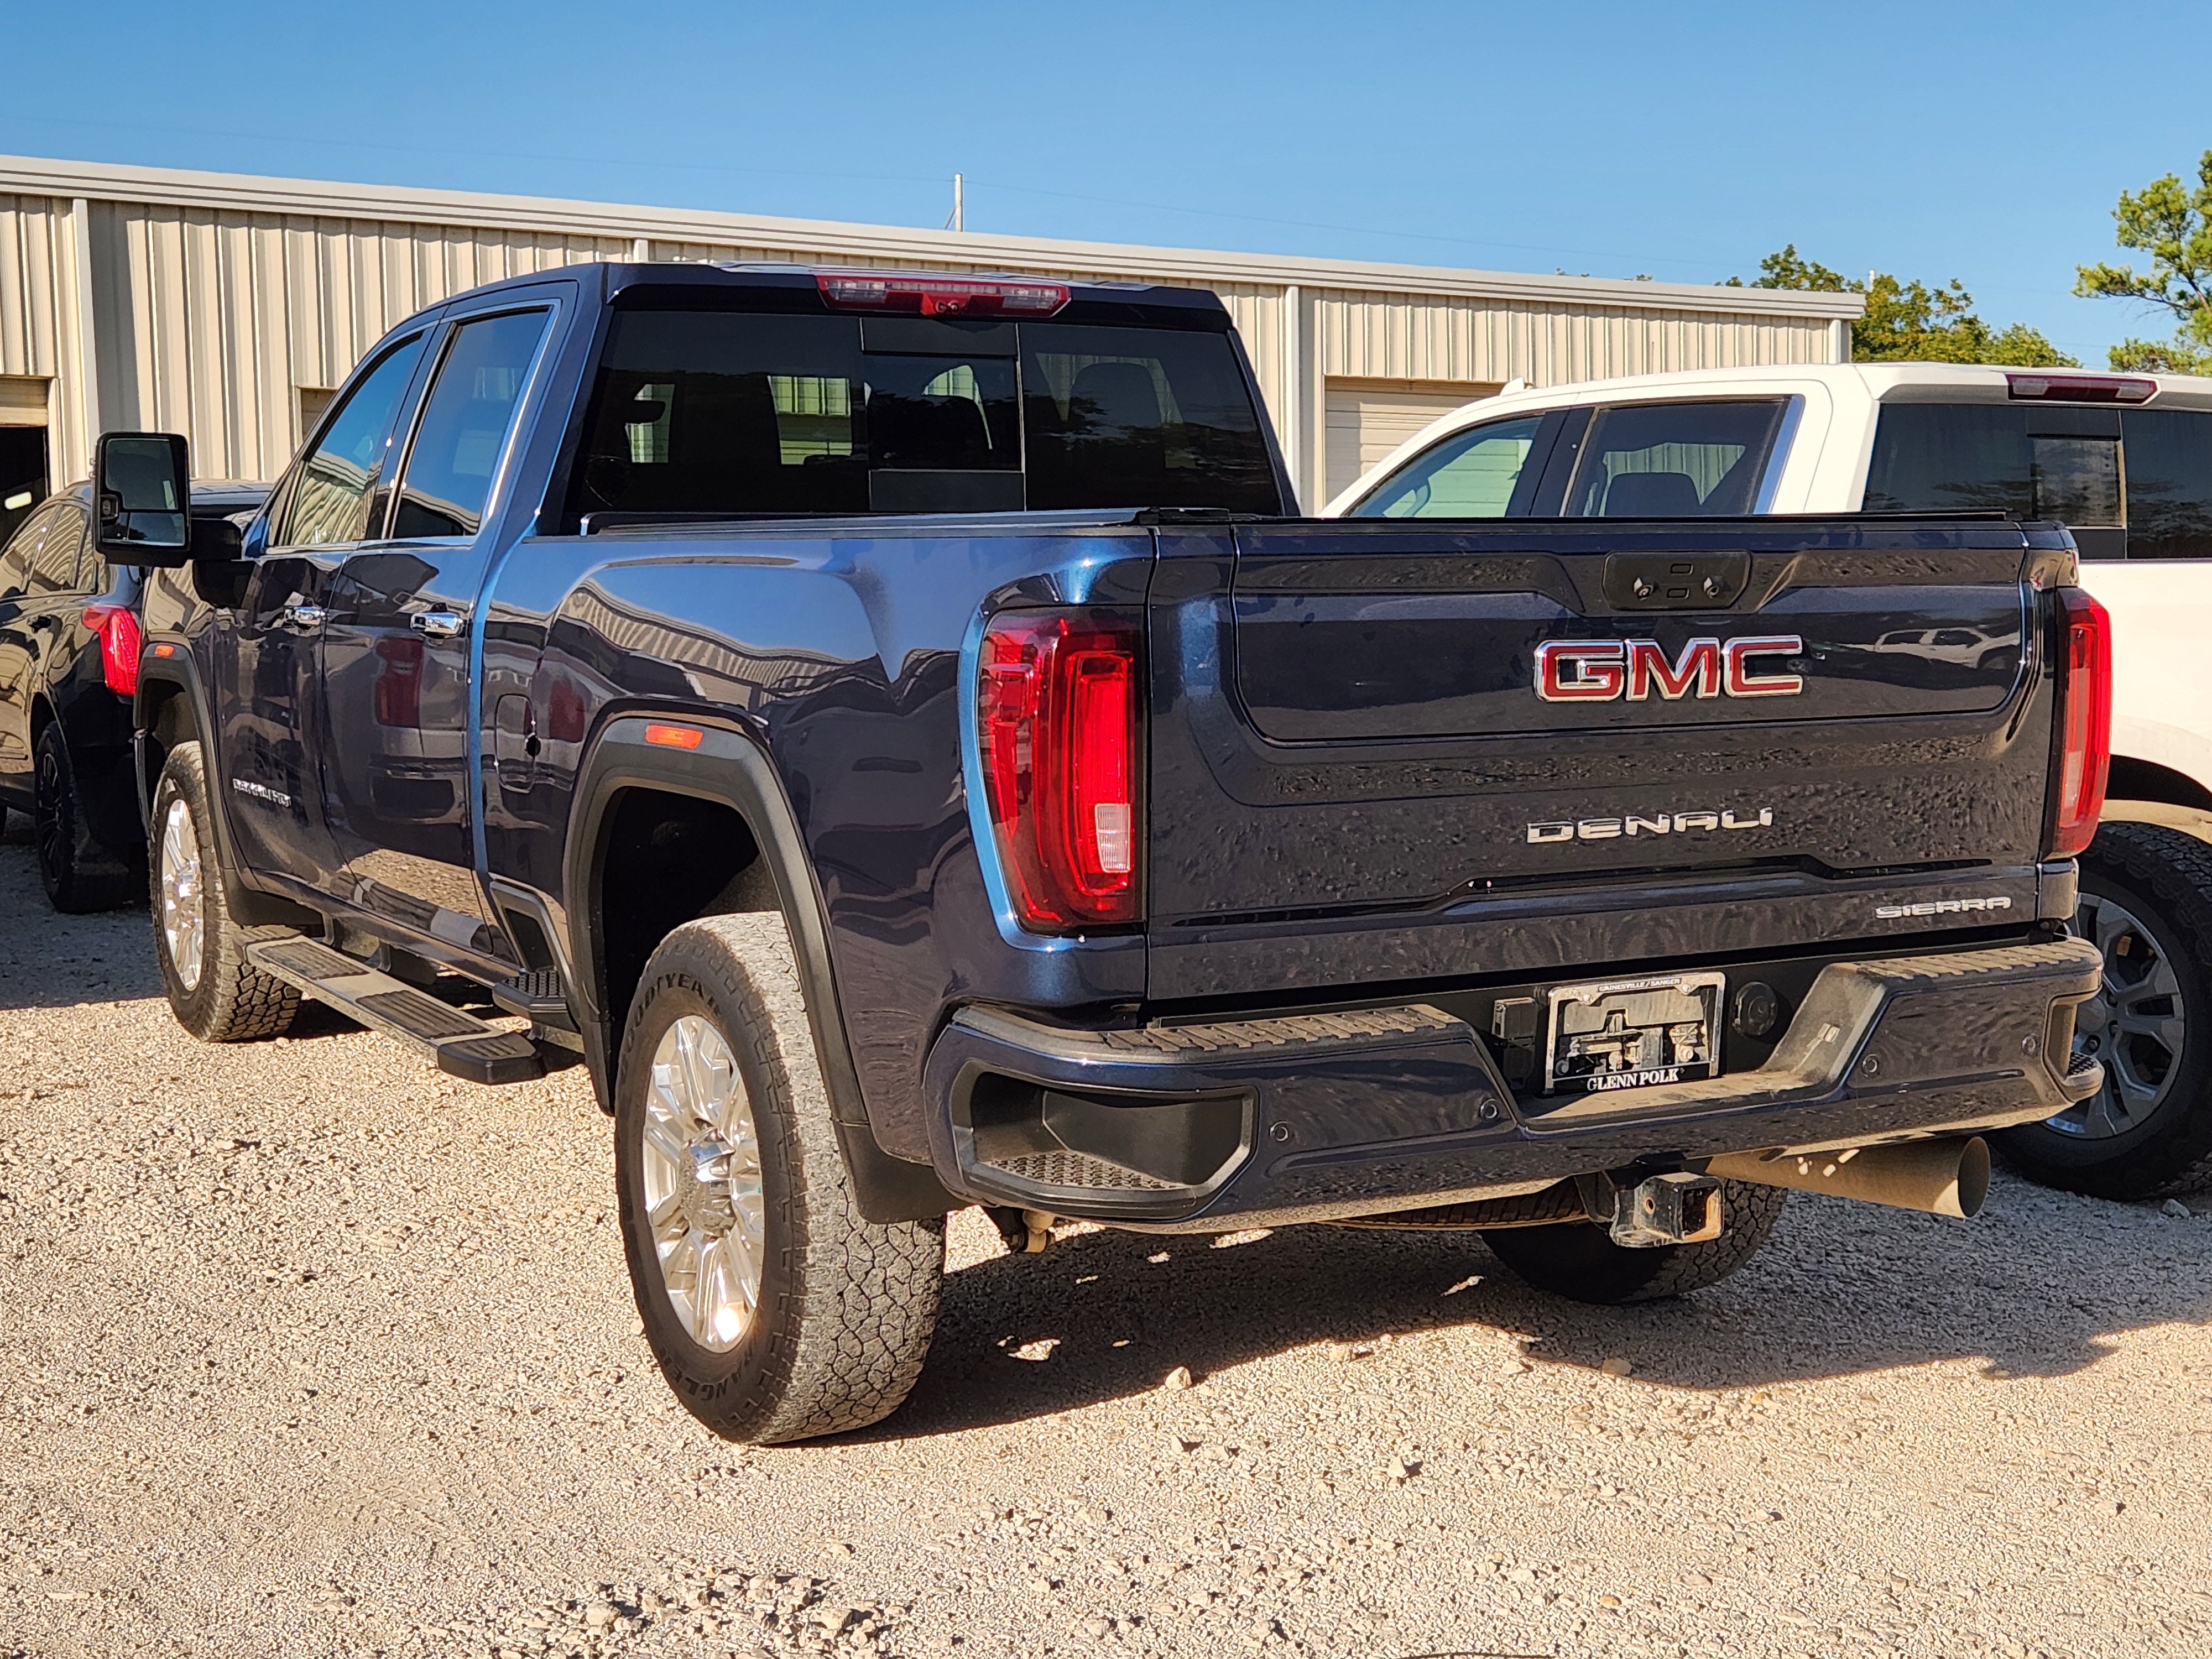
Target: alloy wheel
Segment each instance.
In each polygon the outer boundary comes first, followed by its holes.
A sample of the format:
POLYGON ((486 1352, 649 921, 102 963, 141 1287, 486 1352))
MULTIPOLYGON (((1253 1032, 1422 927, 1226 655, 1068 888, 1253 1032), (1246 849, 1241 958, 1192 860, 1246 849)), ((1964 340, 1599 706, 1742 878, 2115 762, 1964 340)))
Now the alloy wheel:
POLYGON ((67 819, 68 793, 58 750, 50 744, 40 747, 35 766, 33 824, 34 850, 50 886, 60 881, 66 873, 67 842, 70 832, 67 819))
POLYGON ((2087 1139, 2106 1139, 2138 1129, 2163 1105, 2173 1085, 2183 1056, 2185 1018, 2180 982, 2163 936, 2137 914, 2111 897, 2083 892, 2075 915, 2075 932, 2095 944, 2105 959, 2100 989, 2077 1012, 2073 1052, 2103 1062, 2106 1079, 2098 1091, 2048 1121, 2050 1128, 2087 1139))
POLYGON ((660 1037, 653 1059, 642 1123, 644 1206, 665 1295, 691 1339, 703 1348, 722 1352, 736 1346, 750 1328, 759 1301, 763 1260, 765 1214, 757 1130, 745 1086, 727 1039, 706 1017, 680 1016, 660 1037))
POLYGON ((160 922, 164 946, 181 989, 188 994, 197 988, 202 975, 205 934, 204 902, 200 848, 188 803, 181 798, 172 799, 162 823, 159 864, 161 905, 160 922))

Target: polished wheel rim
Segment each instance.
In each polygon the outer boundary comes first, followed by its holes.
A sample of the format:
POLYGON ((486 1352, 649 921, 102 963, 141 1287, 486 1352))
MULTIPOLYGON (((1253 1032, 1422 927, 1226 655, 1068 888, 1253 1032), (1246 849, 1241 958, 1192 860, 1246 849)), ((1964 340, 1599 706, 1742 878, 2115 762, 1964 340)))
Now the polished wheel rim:
POLYGON ((2106 1079, 2097 1092, 2048 1122, 2056 1130, 2088 1139, 2109 1139, 2139 1128, 2164 1103, 2174 1084, 2183 1055, 2185 1018, 2180 981, 2160 937, 2137 915, 2113 899, 2084 892, 2074 922, 2076 933, 2095 943, 2105 961, 2099 993, 2081 1006, 2076 1015, 2074 1054, 2103 1062, 2106 1079))
POLYGON ((181 988, 188 994, 196 988, 202 976, 204 934, 204 903, 199 848, 189 806, 181 798, 171 801, 162 825, 160 854, 161 926, 165 949, 181 988))
POLYGON ((59 757, 52 747, 45 747, 38 755, 35 772, 33 829, 36 853, 43 870, 51 879, 60 876, 66 827, 64 818, 64 793, 59 757))
POLYGON ((726 1351, 738 1345, 750 1327, 759 1300, 765 1214, 757 1133, 746 1090, 727 1040, 706 1018, 685 1014, 673 1023, 655 1048, 643 1117, 642 1168, 646 1216, 666 1299, 693 1340, 708 1350, 726 1351))

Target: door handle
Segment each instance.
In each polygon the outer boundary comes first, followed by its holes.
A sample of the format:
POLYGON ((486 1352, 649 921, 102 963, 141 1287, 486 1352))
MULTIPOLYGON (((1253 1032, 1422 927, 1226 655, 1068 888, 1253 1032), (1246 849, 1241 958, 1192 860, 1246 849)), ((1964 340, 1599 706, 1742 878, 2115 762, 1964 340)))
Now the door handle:
POLYGON ((465 624, 465 614, 451 610, 437 609, 411 614, 410 620, 410 627, 416 632, 432 639, 451 639, 460 634, 465 624))
POLYGON ((302 603, 286 605, 278 614, 277 622, 305 629, 317 629, 322 626, 328 614, 325 607, 317 605, 302 603))

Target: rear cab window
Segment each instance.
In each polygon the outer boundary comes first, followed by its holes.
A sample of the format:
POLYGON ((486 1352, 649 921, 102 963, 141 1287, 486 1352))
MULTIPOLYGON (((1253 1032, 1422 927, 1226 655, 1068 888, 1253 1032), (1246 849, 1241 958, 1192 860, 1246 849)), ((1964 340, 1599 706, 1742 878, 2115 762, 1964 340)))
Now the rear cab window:
POLYGON ((1863 503, 1869 511, 1999 510, 2016 518, 2058 520, 2072 529, 2085 558, 2212 558, 2212 410, 2081 406, 1887 402, 1880 413, 1863 503))
POLYGON ((1030 321, 669 308, 617 309, 600 354, 568 492, 570 521, 683 516, 843 514, 1194 506, 1272 514, 1283 509, 1261 419, 1231 337, 1217 329, 1030 321))

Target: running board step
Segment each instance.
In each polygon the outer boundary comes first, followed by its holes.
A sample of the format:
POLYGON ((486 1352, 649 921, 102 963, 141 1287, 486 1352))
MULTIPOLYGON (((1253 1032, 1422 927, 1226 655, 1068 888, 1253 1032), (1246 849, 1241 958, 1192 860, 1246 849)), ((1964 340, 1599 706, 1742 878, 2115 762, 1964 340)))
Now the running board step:
POLYGON ((557 969, 541 969, 518 973, 488 988, 494 1002, 505 1012, 548 1027, 573 1032, 575 1028, 562 976, 557 969))
POLYGON ((479 1084, 495 1085, 532 1079, 544 1075, 544 1060, 536 1045, 525 1035, 505 1031, 322 943, 306 938, 251 942, 245 953, 252 965, 404 1046, 450 1074, 479 1084))

